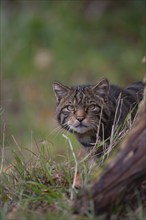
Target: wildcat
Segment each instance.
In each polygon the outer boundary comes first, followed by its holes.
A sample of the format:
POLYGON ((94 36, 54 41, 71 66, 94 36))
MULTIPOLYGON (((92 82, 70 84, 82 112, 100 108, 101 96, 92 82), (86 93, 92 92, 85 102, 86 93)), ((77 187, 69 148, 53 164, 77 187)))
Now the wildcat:
POLYGON ((100 139, 105 140, 109 138, 111 134, 112 128, 114 123, 119 126, 123 124, 129 112, 131 112, 131 119, 133 120, 137 110, 138 104, 141 100, 143 96, 143 92, 145 84, 142 82, 137 82, 131 85, 126 88, 122 88, 116 85, 111 85, 107 79, 103 79, 95 85, 79 85, 71 87, 65 86, 57 82, 54 82, 53 87, 57 102, 56 114, 58 122, 61 126, 63 128, 73 133, 77 139, 86 149, 93 148, 97 140, 97 134, 100 139))

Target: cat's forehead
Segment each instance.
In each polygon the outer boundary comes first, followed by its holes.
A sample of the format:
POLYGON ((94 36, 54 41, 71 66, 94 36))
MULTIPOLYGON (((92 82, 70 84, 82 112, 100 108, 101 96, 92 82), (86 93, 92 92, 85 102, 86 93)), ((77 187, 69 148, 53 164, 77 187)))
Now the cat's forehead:
POLYGON ((68 101, 79 104, 84 104, 84 105, 89 103, 93 101, 94 99, 94 95, 91 89, 92 86, 88 85, 78 85, 80 86, 75 86, 71 88, 68 98, 68 101))
POLYGON ((82 97, 83 99, 84 96, 93 95, 91 94, 91 90, 90 86, 80 85, 79 86, 75 86, 71 88, 71 93, 73 98, 74 98, 77 97, 75 98, 82 97))

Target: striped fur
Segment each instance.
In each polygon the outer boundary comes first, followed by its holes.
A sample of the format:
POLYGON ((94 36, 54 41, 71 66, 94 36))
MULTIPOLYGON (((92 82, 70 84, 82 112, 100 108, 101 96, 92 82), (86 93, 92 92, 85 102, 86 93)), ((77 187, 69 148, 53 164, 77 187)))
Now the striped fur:
POLYGON ((136 113, 138 104, 141 100, 143 96, 144 83, 140 82, 135 83, 128 87, 123 89, 115 85, 110 85, 107 79, 104 79, 96 85, 83 85, 75 86, 70 88, 61 84, 57 82, 53 83, 53 87, 57 102, 57 106, 56 111, 57 119, 62 128, 66 129, 70 132, 74 133, 78 141, 85 147, 91 147, 95 145, 97 136, 97 132, 100 139, 107 139, 111 134, 112 126, 115 121, 119 125, 123 123, 128 113, 132 111, 131 117, 133 119, 136 113))

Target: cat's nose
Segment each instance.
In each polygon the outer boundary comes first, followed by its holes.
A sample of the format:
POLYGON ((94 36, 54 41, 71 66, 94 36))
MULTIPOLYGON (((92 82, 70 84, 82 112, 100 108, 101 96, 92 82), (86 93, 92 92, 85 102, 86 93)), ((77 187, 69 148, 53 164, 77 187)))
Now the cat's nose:
POLYGON ((82 116, 78 116, 77 119, 80 123, 81 122, 84 120, 84 117, 82 116))
POLYGON ((81 123, 85 118, 85 111, 81 108, 79 108, 76 113, 76 119, 81 123))

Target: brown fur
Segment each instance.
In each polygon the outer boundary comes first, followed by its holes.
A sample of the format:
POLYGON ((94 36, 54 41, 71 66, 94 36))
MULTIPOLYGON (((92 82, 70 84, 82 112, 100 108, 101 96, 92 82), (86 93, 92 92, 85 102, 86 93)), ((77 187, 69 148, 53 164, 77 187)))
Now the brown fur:
POLYGON ((132 111, 132 120, 136 114, 137 106, 143 95, 144 83, 140 82, 133 84, 125 89, 119 87, 114 85, 110 85, 108 79, 104 79, 95 85, 83 85, 75 86, 70 88, 59 83, 54 83, 53 87, 57 102, 57 106, 56 111, 57 119, 61 127, 75 134, 78 141, 85 147, 91 147, 95 145, 97 137, 97 133, 101 140, 102 139, 106 140, 111 134, 112 126, 115 120, 118 125, 121 125, 124 121, 128 113, 132 111), (116 120, 115 118, 116 110, 117 112, 116 120))

